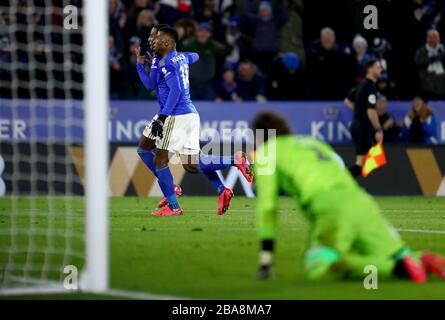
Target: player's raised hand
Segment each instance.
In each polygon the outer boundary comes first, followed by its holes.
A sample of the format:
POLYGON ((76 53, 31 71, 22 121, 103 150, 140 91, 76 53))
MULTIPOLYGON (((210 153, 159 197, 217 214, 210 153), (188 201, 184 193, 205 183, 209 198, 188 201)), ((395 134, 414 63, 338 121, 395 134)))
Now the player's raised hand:
POLYGON ((136 47, 134 50, 136 57, 138 63, 144 64, 145 58, 145 56, 141 56, 140 53, 141 48, 140 47, 136 47))
POLYGON ((154 57, 154 55, 153 55, 148 51, 147 51, 144 58, 145 58, 145 62, 146 62, 151 65, 154 57))

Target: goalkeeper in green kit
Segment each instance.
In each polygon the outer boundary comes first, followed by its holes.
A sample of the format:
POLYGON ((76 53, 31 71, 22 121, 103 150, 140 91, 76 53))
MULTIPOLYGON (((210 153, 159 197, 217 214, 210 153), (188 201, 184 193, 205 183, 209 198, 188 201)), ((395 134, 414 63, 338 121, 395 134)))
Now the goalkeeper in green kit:
POLYGON ((273 112, 264 112, 257 115, 252 125, 258 141, 259 132, 265 132, 264 143, 257 146, 254 166, 257 192, 257 225, 261 249, 259 257, 260 268, 256 276, 261 279, 270 278, 273 274, 274 244, 277 234, 277 217, 280 191, 284 191, 296 200, 310 225, 309 243, 304 258, 305 270, 309 279, 319 279, 329 275, 337 275, 343 278, 355 278, 364 276, 364 268, 369 265, 376 266, 380 277, 395 277, 409 279, 414 282, 425 282, 430 271, 445 280, 445 258, 429 252, 412 252, 380 213, 379 209, 373 198, 360 188, 350 174, 340 162, 338 156, 329 145, 308 137, 298 137, 291 134, 291 130, 285 118, 273 112), (275 134, 267 135, 268 130, 275 130, 275 134))

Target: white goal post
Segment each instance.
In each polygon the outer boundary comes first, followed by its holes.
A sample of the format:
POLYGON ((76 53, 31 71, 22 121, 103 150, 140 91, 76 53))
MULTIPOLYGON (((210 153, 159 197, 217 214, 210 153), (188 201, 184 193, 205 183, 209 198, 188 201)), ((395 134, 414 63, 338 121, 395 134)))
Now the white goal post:
POLYGON ((109 273, 108 218, 108 139, 107 135, 108 113, 108 39, 108 0, 87 0, 85 6, 85 19, 84 32, 85 42, 84 46, 85 62, 85 100, 86 132, 86 210, 87 214, 86 229, 86 265, 85 274, 86 278, 84 284, 85 290, 96 292, 103 292, 108 289, 109 273))
POLYGON ((77 291, 66 287, 66 266, 78 266, 78 289, 83 292, 102 293, 109 292, 108 164, 109 159, 108 122, 109 91, 108 62, 108 0, 8 0, 0 2, 0 119, 11 128, 10 132, 0 133, 0 296, 62 292, 69 293, 77 291), (65 28, 68 12, 77 16, 79 23, 74 29, 65 28))

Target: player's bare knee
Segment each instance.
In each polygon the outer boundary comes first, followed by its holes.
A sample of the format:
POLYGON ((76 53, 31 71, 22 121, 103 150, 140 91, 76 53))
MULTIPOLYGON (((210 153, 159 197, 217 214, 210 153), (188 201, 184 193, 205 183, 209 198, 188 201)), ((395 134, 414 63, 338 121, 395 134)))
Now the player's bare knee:
POLYGON ((168 154, 167 154, 156 152, 156 154, 154 158, 154 163, 157 168, 162 168, 168 166, 169 159, 168 158, 168 154))
POLYGON ((163 159, 160 159, 156 157, 154 159, 155 166, 158 168, 162 168, 168 166, 168 158, 167 160, 163 159))
POLYGON ((143 135, 142 135, 139 142, 139 148, 146 150, 151 150, 155 149, 155 141, 146 137, 143 135))

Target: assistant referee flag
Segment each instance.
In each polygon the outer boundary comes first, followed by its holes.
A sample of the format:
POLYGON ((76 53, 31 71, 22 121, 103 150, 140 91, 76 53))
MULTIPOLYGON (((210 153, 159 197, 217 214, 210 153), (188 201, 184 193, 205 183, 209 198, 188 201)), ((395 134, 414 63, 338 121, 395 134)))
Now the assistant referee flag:
POLYGON ((371 148, 369 150, 365 158, 365 160, 362 169, 362 176, 366 177, 369 173, 378 168, 386 164, 387 163, 383 147, 382 145, 378 143, 371 148))

